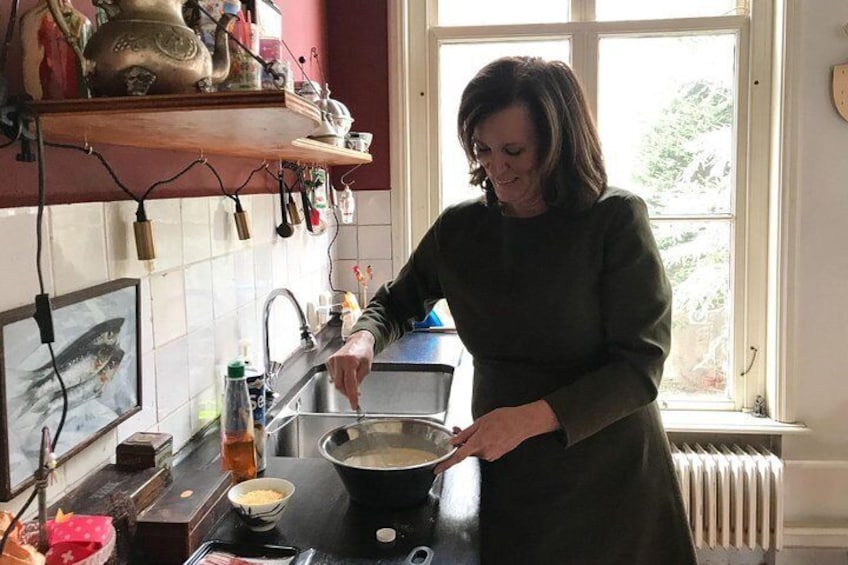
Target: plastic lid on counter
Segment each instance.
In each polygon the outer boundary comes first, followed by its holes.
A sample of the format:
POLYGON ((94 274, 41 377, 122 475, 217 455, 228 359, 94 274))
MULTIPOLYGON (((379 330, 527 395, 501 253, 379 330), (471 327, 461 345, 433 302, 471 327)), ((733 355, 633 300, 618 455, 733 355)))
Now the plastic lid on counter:
POLYGON ((384 543, 389 543, 393 542, 396 538, 396 530, 388 527, 377 529, 376 534, 376 538, 379 542, 384 543))

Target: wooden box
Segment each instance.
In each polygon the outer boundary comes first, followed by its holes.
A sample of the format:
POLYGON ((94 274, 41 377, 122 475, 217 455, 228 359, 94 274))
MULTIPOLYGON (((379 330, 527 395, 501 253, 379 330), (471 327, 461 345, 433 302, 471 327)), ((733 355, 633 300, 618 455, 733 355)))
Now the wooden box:
POLYGON ((116 464, 123 469, 143 469, 153 467, 157 468, 170 466, 173 457, 172 448, 173 441, 171 435, 166 433, 139 432, 134 434, 117 446, 116 451, 116 464))
POLYGON ((147 554, 137 556, 141 559, 155 557, 151 562, 158 565, 181 564, 197 549, 221 517, 230 510, 227 492, 231 484, 230 474, 223 471, 218 457, 219 447, 216 435, 212 435, 201 447, 184 458, 172 468, 173 482, 154 503, 138 517, 135 540, 136 550, 147 554))

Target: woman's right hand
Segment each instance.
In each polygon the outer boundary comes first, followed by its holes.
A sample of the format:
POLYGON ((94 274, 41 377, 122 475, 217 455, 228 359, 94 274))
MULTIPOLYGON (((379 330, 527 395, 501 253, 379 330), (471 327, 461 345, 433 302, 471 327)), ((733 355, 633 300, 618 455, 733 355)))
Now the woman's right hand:
POLYGON ((359 404, 359 386, 370 371, 374 355, 374 336, 368 331, 360 330, 350 335, 344 345, 326 360, 326 365, 330 376, 337 390, 348 398, 353 409, 357 409, 359 404))

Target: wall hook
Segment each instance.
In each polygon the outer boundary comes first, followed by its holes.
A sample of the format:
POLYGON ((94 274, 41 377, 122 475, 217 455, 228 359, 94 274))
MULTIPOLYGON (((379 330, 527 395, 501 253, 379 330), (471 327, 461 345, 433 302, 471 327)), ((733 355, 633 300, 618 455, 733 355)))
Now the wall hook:
POLYGON ((346 181, 347 177, 360 167, 362 166, 362 163, 357 164, 349 170, 342 174, 340 181, 343 185, 350 186, 356 181, 346 181))

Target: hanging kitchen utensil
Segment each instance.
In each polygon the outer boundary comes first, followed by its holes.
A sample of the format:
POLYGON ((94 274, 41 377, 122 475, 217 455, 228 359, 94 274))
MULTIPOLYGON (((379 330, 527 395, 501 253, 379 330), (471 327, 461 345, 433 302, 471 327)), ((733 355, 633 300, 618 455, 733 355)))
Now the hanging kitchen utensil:
POLYGON ((293 227, 287 222, 286 198, 286 194, 283 171, 280 170, 277 177, 278 183, 278 188, 280 195, 281 224, 276 229, 276 233, 282 238, 287 238, 293 235, 294 231, 293 227))
POLYGON ((298 170, 298 178, 301 189, 301 193, 302 207, 307 229, 310 233, 314 231, 312 220, 312 208, 307 190, 307 186, 303 179, 303 170, 298 170))
POLYGON ((295 201, 292 195, 292 187, 288 187, 288 193, 287 206, 291 223, 293 225, 299 225, 302 221, 295 201))
POLYGON ((301 190, 301 195, 303 211, 303 216, 304 214, 307 229, 310 233, 314 231, 312 219, 312 211, 308 196, 306 187, 304 186, 301 190))

